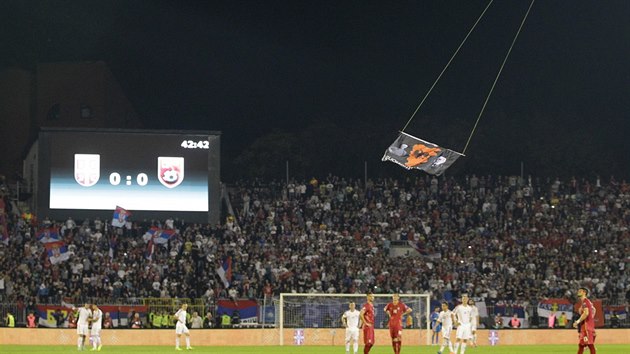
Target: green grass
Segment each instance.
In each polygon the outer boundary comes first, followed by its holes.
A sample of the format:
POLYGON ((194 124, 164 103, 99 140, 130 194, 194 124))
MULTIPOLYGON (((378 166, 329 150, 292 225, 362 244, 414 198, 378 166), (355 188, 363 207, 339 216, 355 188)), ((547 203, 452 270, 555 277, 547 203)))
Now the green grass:
MULTIPOLYGON (((242 354, 258 353, 267 354, 345 354, 345 346, 305 346, 301 347, 291 346, 270 346, 242 347, 238 346, 230 347, 197 347, 192 351, 182 351, 182 353, 242 354)), ((465 354, 576 354, 578 345, 556 345, 504 346, 486 346, 467 349, 465 354)), ((78 353, 76 347, 72 346, 18 346, 0 345, 0 353, 6 354, 21 353, 78 353)), ((104 346, 101 353, 131 354, 154 353, 177 353, 173 347, 161 346, 104 346)), ((630 345, 603 345, 597 345, 598 354, 630 354, 630 345)), ((435 346, 403 346, 401 354, 435 354, 439 348, 435 346)), ((389 354, 393 353, 392 347, 381 345, 373 348, 369 354, 389 354)), ((361 346, 358 353, 363 353, 363 347, 361 346)), ((587 348, 584 353, 589 353, 587 348)))

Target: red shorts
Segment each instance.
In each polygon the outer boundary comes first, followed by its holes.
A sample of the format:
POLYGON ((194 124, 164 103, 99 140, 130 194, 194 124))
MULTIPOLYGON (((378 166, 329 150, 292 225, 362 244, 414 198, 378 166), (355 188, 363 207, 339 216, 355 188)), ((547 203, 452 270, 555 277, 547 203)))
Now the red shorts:
POLYGON ((397 338, 401 338, 402 336, 402 326, 391 326, 390 324, 389 329, 390 335, 392 339, 397 338))
POLYGON ((595 344, 596 334, 597 333, 593 330, 588 330, 583 327, 578 336, 578 344, 581 345, 586 346, 590 344, 595 344))
POLYGON ((364 344, 374 344, 374 339, 375 335, 374 328, 373 326, 368 326, 364 325, 363 328, 364 344))

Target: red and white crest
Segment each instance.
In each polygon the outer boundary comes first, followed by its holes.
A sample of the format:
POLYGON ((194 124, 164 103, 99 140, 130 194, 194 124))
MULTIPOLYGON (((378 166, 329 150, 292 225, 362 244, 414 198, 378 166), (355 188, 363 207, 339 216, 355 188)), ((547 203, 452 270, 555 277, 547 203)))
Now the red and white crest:
POLYGON ((158 157, 158 179, 165 187, 170 188, 174 188, 183 182, 184 178, 184 157, 158 157))
POLYGON ((74 154, 74 175, 76 182, 82 186, 87 187, 95 185, 98 181, 100 177, 100 154, 74 154))

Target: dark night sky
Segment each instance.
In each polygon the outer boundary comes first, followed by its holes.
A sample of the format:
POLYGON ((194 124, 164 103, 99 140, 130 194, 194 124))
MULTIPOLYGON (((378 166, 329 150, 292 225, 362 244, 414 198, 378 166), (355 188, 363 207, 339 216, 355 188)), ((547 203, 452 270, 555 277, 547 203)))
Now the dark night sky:
MULTIPOLYGON (((352 135, 352 126, 367 122, 388 141, 394 139, 488 1, 484 0, 380 1, 95 1, 3 1, 0 6, 2 21, 0 66, 27 66, 35 62, 103 60, 109 64, 147 128, 223 130, 226 151, 238 152, 237 136, 241 143, 277 129, 296 131, 318 120, 332 121, 352 135)), ((594 149, 628 150, 630 67, 630 1, 538 0, 534 6, 481 121, 480 128, 502 121, 506 136, 521 127, 523 119, 557 120, 552 129, 588 132, 593 135, 594 149)), ((409 133, 440 143, 446 133, 458 146, 448 146, 460 151, 530 0, 496 1, 408 129, 409 133), (458 131, 424 136, 417 122, 435 126, 448 117, 457 117, 470 124, 458 131)))

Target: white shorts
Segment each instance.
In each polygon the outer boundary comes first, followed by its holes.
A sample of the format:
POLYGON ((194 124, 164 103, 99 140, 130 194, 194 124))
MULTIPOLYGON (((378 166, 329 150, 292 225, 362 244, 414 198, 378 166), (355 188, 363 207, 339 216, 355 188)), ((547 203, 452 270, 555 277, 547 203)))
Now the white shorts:
POLYGON ((95 326, 93 325, 90 331, 91 335, 94 336, 100 336, 101 331, 102 327, 100 326, 95 326))
POLYGON ((444 328, 443 326, 441 333, 443 338, 449 338, 450 340, 451 331, 452 333, 452 328, 444 328))
POLYGON ((82 335, 89 335, 90 333, 88 324, 80 324, 82 325, 77 325, 77 334, 82 335))
POLYGON ((358 342, 359 338, 359 328, 355 328, 346 328, 345 335, 345 341, 348 342, 352 340, 358 342))
POLYGON ((180 335, 183 334, 188 334, 189 332, 189 330, 186 325, 180 322, 177 322, 176 327, 176 334, 180 335))
POLYGON ((466 323, 468 324, 460 324, 457 328, 456 335, 456 339, 466 339, 466 340, 470 338, 472 334, 471 327, 471 323, 466 323))

